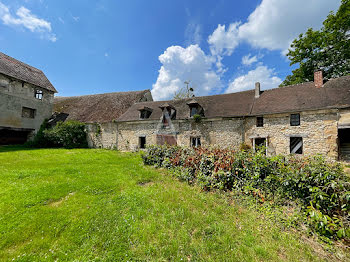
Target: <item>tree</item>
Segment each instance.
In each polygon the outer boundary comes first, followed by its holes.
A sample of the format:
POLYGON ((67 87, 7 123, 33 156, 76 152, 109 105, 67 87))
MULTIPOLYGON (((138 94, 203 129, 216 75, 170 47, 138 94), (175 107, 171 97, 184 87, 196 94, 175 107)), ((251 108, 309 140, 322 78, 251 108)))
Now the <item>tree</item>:
POLYGON ((293 41, 287 55, 291 62, 290 65, 299 64, 299 68, 293 70, 291 75, 288 75, 281 85, 282 86, 305 82, 313 80, 313 73, 317 70, 322 70, 326 82, 329 78, 334 78, 350 74, 350 0, 342 0, 341 5, 336 13, 331 12, 323 23, 323 27, 319 30, 308 29, 305 34, 300 34, 298 38, 293 41))
POLYGON ((177 92, 174 95, 173 99, 176 100, 181 99, 194 97, 194 90, 191 86, 190 88, 189 85, 190 81, 186 81, 183 83, 187 85, 186 86, 182 88, 177 92))

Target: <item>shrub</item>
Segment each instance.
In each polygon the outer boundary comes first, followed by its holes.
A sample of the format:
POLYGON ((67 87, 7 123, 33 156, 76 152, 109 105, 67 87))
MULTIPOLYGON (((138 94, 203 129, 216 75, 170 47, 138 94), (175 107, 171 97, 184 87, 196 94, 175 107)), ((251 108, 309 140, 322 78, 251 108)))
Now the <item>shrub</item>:
POLYGON ((47 119, 45 119, 37 133, 32 141, 29 141, 24 145, 30 147, 43 148, 48 147, 50 146, 50 142, 46 137, 44 133, 44 129, 45 130, 49 127, 47 119))
POLYGON ((210 148, 187 148, 164 146, 150 146, 143 156, 144 163, 147 164, 170 169, 176 177, 191 184, 197 183, 205 191, 216 189, 228 191, 233 190, 246 194, 251 194, 261 202, 272 199, 275 203, 283 204, 294 201, 302 206, 306 217, 312 229, 321 235, 334 239, 350 237, 348 216, 350 209, 350 179, 344 172, 340 164, 328 162, 320 155, 310 157, 300 158, 279 155, 270 157, 266 156, 264 148, 256 152, 243 147, 237 152, 228 149, 210 148))
POLYGON ((30 147, 44 148, 51 147, 79 148, 87 148, 87 135, 85 130, 85 126, 83 123, 75 121, 58 122, 54 127, 50 128, 49 127, 47 120, 45 120, 33 140, 25 144, 30 147))
POLYGON ((202 119, 201 115, 197 114, 193 115, 193 118, 196 123, 200 123, 202 119))
POLYGON ((85 126, 83 123, 76 121, 66 121, 64 122, 58 122, 53 128, 44 130, 44 135, 51 145, 55 147, 74 148, 87 148, 87 138, 86 140, 87 135, 85 130, 85 126))

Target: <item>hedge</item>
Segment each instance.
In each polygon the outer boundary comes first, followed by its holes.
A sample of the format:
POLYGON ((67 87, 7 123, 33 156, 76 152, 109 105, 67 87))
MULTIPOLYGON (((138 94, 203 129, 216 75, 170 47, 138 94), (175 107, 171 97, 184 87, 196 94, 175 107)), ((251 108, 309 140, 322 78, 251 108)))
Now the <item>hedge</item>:
POLYGON ((178 178, 191 184, 197 184, 205 191, 214 190, 235 191, 256 196, 262 204, 265 200, 272 200, 282 205, 292 200, 302 206, 304 214, 311 228, 321 235, 331 239, 350 239, 349 220, 350 198, 350 179, 345 173, 339 163, 326 161, 321 155, 299 158, 292 156, 266 156, 263 149, 257 152, 252 151, 247 148, 236 152, 230 149, 170 147, 166 146, 150 146, 142 156, 145 164, 168 168, 178 178))

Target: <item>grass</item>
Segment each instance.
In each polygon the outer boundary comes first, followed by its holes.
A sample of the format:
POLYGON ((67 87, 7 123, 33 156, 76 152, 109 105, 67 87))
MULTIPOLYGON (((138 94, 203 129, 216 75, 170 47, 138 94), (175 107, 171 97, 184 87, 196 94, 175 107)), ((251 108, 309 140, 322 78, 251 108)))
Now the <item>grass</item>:
POLYGON ((180 182, 158 170, 144 166, 138 154, 102 150, 86 149, 67 150, 61 149, 50 149, 30 150, 19 147, 0 147, 0 261, 14 260, 19 261, 92 261, 263 261, 317 261, 330 259, 315 251, 315 246, 301 239, 299 234, 287 231, 282 231, 280 226, 263 217, 259 212, 234 204, 226 197, 217 193, 205 193, 196 188, 180 182))

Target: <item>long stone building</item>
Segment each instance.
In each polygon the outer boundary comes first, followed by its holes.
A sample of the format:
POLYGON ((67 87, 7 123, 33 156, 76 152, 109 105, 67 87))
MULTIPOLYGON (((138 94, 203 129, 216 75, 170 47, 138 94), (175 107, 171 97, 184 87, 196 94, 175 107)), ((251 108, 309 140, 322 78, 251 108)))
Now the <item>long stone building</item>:
POLYGON ((42 71, 6 55, 0 52, 0 145, 23 143, 40 128, 40 126, 44 120, 52 115, 53 101, 56 90, 42 71))
POLYGON ((293 153, 306 155, 321 153, 331 159, 349 158, 350 148, 350 76, 342 77, 323 83, 322 72, 315 72, 315 82, 311 82, 290 86, 261 91, 259 82, 253 90, 235 93, 169 101, 145 102, 133 104, 115 123, 112 128, 117 134, 112 145, 120 150, 134 150, 153 144, 176 144, 182 146, 213 146, 239 148, 241 143, 249 144, 254 148, 260 145, 266 146, 268 155, 293 153))
POLYGON ((90 147, 102 148, 116 148, 117 134, 117 130, 115 126, 115 120, 128 110, 135 103, 140 102, 153 101, 150 90, 144 90, 142 91, 118 92, 101 94, 67 97, 55 97, 54 102, 54 111, 55 113, 52 120, 56 121, 75 120, 85 123, 87 127, 88 139, 88 143, 90 147))

